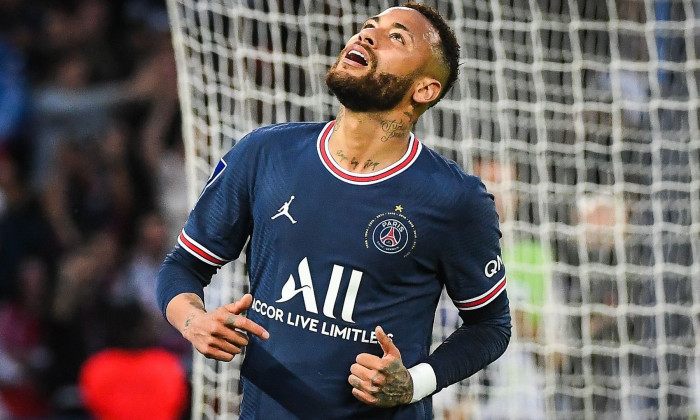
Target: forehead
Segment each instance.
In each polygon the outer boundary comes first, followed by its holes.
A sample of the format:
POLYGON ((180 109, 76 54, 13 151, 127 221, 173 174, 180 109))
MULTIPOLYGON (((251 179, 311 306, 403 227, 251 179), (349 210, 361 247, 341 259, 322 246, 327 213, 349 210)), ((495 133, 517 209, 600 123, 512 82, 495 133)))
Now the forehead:
POLYGON ((373 20, 383 24, 394 26, 403 26, 414 36, 416 40, 423 40, 431 45, 435 44, 439 42, 439 35, 428 19, 416 10, 405 7, 394 7, 386 10, 378 15, 367 20, 373 20))

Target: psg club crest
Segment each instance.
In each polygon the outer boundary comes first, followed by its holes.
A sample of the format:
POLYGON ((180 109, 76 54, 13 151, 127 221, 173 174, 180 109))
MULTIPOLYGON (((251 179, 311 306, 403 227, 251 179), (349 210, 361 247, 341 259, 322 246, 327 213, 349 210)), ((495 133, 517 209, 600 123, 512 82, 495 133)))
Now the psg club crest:
POLYGON ((378 215, 370 221, 365 231, 365 244, 366 248, 373 247, 385 254, 397 254, 402 253, 404 257, 408 256, 416 245, 416 232, 414 224, 405 216, 399 212, 402 210, 401 206, 397 206, 397 212, 387 212, 378 215))

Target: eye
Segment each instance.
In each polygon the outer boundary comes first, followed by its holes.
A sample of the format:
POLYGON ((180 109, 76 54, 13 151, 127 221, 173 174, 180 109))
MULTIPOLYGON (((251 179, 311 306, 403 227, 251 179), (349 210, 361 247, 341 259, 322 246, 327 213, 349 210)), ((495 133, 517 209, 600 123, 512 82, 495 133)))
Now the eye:
POLYGON ((405 42, 404 37, 400 34, 395 32, 390 34, 390 38, 397 40, 403 44, 405 44, 405 42))

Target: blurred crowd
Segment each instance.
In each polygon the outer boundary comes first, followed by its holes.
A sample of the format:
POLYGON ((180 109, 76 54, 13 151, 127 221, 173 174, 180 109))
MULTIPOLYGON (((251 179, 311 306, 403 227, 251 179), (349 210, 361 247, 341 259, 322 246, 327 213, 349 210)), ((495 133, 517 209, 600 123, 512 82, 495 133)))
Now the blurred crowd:
MULTIPOLYGON (((91 418, 85 399, 85 363, 107 349, 135 350, 158 349, 176 358, 183 372, 189 371, 190 345, 164 320, 155 303, 154 288, 156 273, 186 217, 187 208, 175 67, 164 0, 79 0, 47 1, 0 0, 0 419, 91 418)), ((125 364, 135 371, 136 363, 125 364)))

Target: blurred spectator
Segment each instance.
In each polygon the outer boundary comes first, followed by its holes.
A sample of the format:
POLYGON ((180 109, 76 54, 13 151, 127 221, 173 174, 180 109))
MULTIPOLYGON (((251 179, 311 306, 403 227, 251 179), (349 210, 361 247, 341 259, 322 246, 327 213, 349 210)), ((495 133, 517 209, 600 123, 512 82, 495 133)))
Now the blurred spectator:
MULTIPOLYGON (((621 229, 624 235, 627 212, 622 208, 623 204, 611 195, 602 193, 588 195, 580 200, 578 204, 578 223, 582 230, 584 248, 586 252, 581 264, 582 274, 589 285, 583 292, 591 305, 606 305, 597 310, 593 310, 590 316, 590 335, 592 340, 606 346, 616 346, 619 340, 617 318, 610 315, 611 311, 607 311, 605 307, 615 308, 618 304, 619 297, 617 280, 614 269, 620 258, 616 248, 616 236, 621 229), (623 219, 618 219, 618 209, 623 219)), ((601 369, 601 374, 606 374, 605 369, 601 369)), ((608 370, 607 374, 611 373, 615 370, 608 370)))
POLYGON ((152 209, 153 184, 148 168, 144 167, 143 161, 129 139, 133 135, 125 125, 114 122, 105 126, 99 141, 65 141, 58 150, 52 170, 53 176, 51 188, 46 191, 45 198, 50 218, 64 245, 69 246, 87 237, 99 229, 107 228, 114 233, 122 244, 133 241, 136 221, 141 214, 152 209))
POLYGON ((21 132, 28 117, 29 105, 29 91, 25 71, 25 65, 24 58, 19 51, 14 48, 0 36, 0 145, 15 141, 21 132))
POLYGON ((87 243, 70 252, 63 258, 59 271, 56 288, 51 307, 51 349, 54 359, 50 373, 47 377, 55 410, 62 415, 74 415, 84 412, 77 385, 79 368, 86 358, 105 347, 109 332, 106 327, 109 315, 107 311, 110 300, 110 294, 117 280, 123 251, 118 245, 117 237, 109 231, 104 230, 94 234, 87 243))
MULTIPOLYGON (((13 296, 17 291, 18 266, 27 256, 37 256, 48 262, 52 261, 59 249, 55 236, 43 209, 38 200, 26 183, 26 168, 16 156, 8 150, 0 151, 0 199, 2 203, 0 211, 0 302, 13 296)), ((53 265, 49 263, 49 270, 53 265)))
POLYGON ((169 326, 158 307, 155 295, 155 282, 162 261, 173 246, 167 224, 161 215, 157 213, 147 213, 139 220, 136 245, 132 249, 130 258, 113 293, 113 302, 137 303, 143 313, 143 322, 148 324, 151 331, 152 343, 177 355, 184 366, 189 366, 191 357, 191 346, 188 341, 183 338, 180 333, 169 326))
POLYGON ((571 252, 562 256, 566 262, 578 267, 570 280, 566 295, 574 302, 580 302, 592 310, 569 317, 567 335, 573 344, 592 345, 604 349, 582 357, 570 356, 566 361, 565 377, 568 382, 581 375, 582 363, 589 364, 591 380, 595 389, 591 399, 594 410, 602 415, 613 415, 622 411, 620 399, 613 394, 621 387, 621 363, 620 332, 626 324, 618 318, 616 309, 620 298, 619 282, 615 269, 624 259, 624 247, 620 241, 627 232, 628 212, 624 201, 601 189, 596 192, 585 195, 578 200, 573 220, 578 227, 571 239, 571 252))
POLYGON ((41 259, 34 257, 26 257, 21 262, 17 271, 18 281, 18 290, 15 297, 0 303, 0 406, 4 406, 9 418, 36 418, 47 415, 51 412, 50 403, 43 379, 52 361, 51 354, 48 350, 47 311, 47 298, 50 290, 48 269, 41 259))

